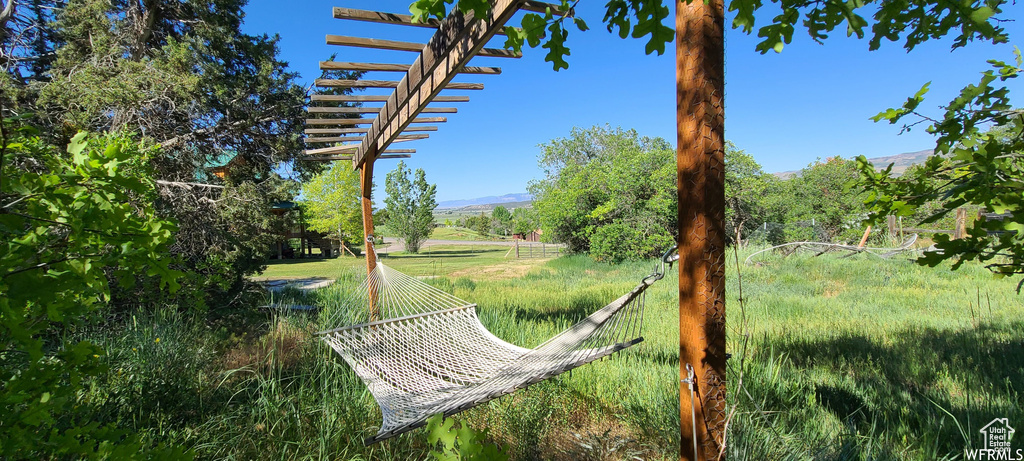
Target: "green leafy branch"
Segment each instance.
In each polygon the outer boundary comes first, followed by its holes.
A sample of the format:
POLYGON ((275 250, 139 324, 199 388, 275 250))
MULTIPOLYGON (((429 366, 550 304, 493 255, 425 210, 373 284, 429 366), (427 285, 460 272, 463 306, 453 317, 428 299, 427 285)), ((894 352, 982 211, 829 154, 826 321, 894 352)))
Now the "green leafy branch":
POLYGON ((1024 69, 1024 58, 1016 48, 1014 64, 993 60, 989 61, 992 68, 984 72, 979 82, 965 87, 946 107, 941 119, 932 118, 919 113, 918 109, 928 89, 926 85, 899 108, 889 109, 875 116, 874 121, 904 122, 904 129, 923 121, 929 121, 928 132, 937 136, 935 152, 921 167, 909 171, 901 178, 891 177, 892 165, 878 173, 863 157, 858 159, 862 186, 868 191, 867 204, 870 210, 869 220, 875 223, 887 215, 911 216, 935 200, 942 204, 934 213, 922 219, 921 223, 932 223, 946 216, 958 207, 975 206, 999 215, 992 218, 980 217, 969 225, 965 238, 953 240, 947 235, 936 235, 935 252, 926 252, 918 262, 932 266, 953 258, 954 269, 971 260, 981 261, 997 275, 1024 274, 1024 141, 1024 110, 1012 108, 1005 82, 1018 77, 1024 69))
POLYGON ((157 217, 150 200, 154 187, 144 167, 148 153, 128 137, 76 135, 63 155, 39 140, 31 127, 11 128, 21 121, 8 119, 0 123, 0 197, 5 203, 0 214, 0 321, 0 423, 0 457, 18 459, 83 458, 97 459, 188 458, 182 450, 150 446, 137 436, 119 428, 88 421, 76 407, 83 383, 106 370, 100 358, 105 352, 93 343, 64 341, 59 332, 84 322, 110 295, 111 278, 129 287, 141 273, 157 277, 165 289, 175 290, 181 273, 171 269, 168 251, 175 226, 157 217))
MULTIPOLYGON (((894 42, 903 41, 903 47, 909 51, 925 41, 954 34, 952 48, 959 48, 975 40, 1005 43, 1008 38, 999 15, 1006 0, 968 0, 961 2, 950 0, 769 0, 778 11, 765 26, 757 27, 757 12, 765 10, 767 5, 763 0, 730 0, 728 10, 736 13, 731 26, 748 34, 756 32, 761 41, 754 48, 763 54, 769 51, 781 52, 785 45, 790 44, 797 29, 802 26, 814 41, 821 43, 836 29, 845 29, 847 36, 867 37, 870 29, 869 50, 879 49, 883 40, 894 42), (861 14, 866 7, 872 11, 871 15, 861 14)), ((552 62, 555 71, 568 67, 569 49, 566 45, 569 33, 563 22, 571 17, 578 30, 585 31, 590 29, 583 19, 570 14, 581 1, 561 0, 558 9, 562 15, 547 9, 544 14, 528 13, 522 17, 520 27, 506 26, 505 48, 520 52, 525 44, 533 48, 540 46, 548 50, 545 61, 552 62)), ((674 40, 674 31, 665 21, 669 19, 671 3, 664 0, 608 0, 603 20, 609 32, 617 33, 621 38, 647 38, 645 53, 663 55, 667 45, 674 40)), ((455 0, 417 0, 409 8, 416 21, 432 18, 442 19, 451 13, 449 7, 455 0)), ((461 0, 455 8, 462 13, 482 17, 489 13, 491 6, 488 0, 461 0)))
POLYGON ((428 442, 432 448, 430 453, 437 461, 508 461, 508 456, 496 444, 485 443, 488 436, 488 430, 476 431, 463 421, 456 429, 454 419, 444 418, 442 414, 437 414, 427 419, 428 442), (436 449, 440 444, 440 450, 436 449))

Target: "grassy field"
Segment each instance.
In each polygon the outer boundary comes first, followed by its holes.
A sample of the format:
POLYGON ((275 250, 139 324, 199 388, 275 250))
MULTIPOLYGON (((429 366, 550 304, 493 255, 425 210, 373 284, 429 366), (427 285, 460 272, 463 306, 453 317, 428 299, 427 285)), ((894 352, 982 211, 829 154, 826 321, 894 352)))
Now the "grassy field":
POLYGON ((430 236, 431 239, 442 240, 486 241, 509 240, 511 238, 490 234, 485 237, 481 235, 476 231, 460 227, 439 227, 434 229, 430 236))
POLYGON ((729 268, 728 284, 729 346, 734 355, 729 393, 737 409, 730 451, 735 459, 962 459, 964 447, 978 448, 982 440, 977 430, 998 416, 1024 421, 1024 298, 1015 293, 1016 280, 995 278, 982 268, 971 264, 958 271, 917 266, 904 258, 887 260, 796 255, 786 259, 769 259, 765 265, 740 267, 747 325, 743 328, 735 266, 729 268), (736 387, 742 369, 743 389, 736 387))
MULTIPOLYGON (((741 266, 744 303, 741 310, 736 265, 729 264, 728 287, 731 422, 727 449, 731 459, 889 459, 924 460, 961 458, 964 447, 981 445, 978 429, 996 417, 1024 421, 1024 319, 1014 280, 997 280, 975 265, 956 272, 914 266, 908 260, 795 256, 787 259, 768 258, 761 266, 741 266)), ((348 366, 309 332, 332 326, 313 314, 263 311, 232 312, 213 322, 166 312, 136 313, 90 338, 107 347, 111 375, 82 400, 101 420, 144 431, 152 440, 190 446, 202 459, 424 459, 429 449, 423 429, 366 448, 360 441, 375 432, 381 419, 374 401, 348 366)), ((670 277, 650 290, 643 333, 645 341, 633 349, 458 415, 478 429, 489 428, 491 440, 504 446, 515 459, 675 459, 678 455, 679 406, 678 325, 674 280, 670 277)), ((574 256, 550 260, 505 260, 501 250, 454 246, 426 255, 394 254, 385 262, 477 304, 482 322, 500 338, 529 348, 536 345, 629 289, 653 267, 651 262, 609 265, 574 256)), ((358 282, 364 261, 350 258, 272 265, 266 273, 338 277, 339 283, 309 295, 287 290, 284 296, 330 310, 344 288, 358 282)))
MULTIPOLYGON (((548 259, 516 259, 510 256, 506 258, 509 248, 500 246, 484 245, 439 245, 426 248, 419 253, 397 252, 381 256, 384 263, 410 275, 419 276, 439 276, 452 277, 468 276, 475 279, 500 278, 504 275, 523 275, 531 268, 542 264, 548 259)), ((330 259, 309 259, 277 260, 271 261, 267 268, 256 280, 319 277, 334 278, 355 268, 365 268, 365 259, 347 256, 330 259)))

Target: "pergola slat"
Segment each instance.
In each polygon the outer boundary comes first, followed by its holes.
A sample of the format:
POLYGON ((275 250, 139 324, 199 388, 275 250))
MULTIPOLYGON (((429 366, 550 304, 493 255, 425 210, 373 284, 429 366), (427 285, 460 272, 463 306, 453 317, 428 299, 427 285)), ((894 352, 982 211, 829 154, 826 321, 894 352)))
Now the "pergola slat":
MULTIPOLYGON (((340 7, 333 7, 333 17, 337 19, 352 20, 368 22, 409 26, 427 28, 438 28, 440 24, 439 20, 435 18, 428 18, 422 22, 413 22, 413 16, 406 14, 400 14, 340 7)), ((504 35, 504 31, 500 31, 497 35, 504 35)))
POLYGON ((475 20, 472 12, 464 15, 457 11, 443 20, 438 31, 421 50, 420 54, 379 113, 354 157, 354 166, 359 167, 369 159, 373 159, 395 139, 441 90, 447 87, 459 69, 466 65, 471 58, 479 54, 488 40, 511 18, 522 4, 522 0, 495 0, 488 17, 475 20))
MULTIPOLYGON (((371 124, 376 119, 372 118, 320 118, 318 119, 306 119, 306 125, 321 125, 344 126, 362 125, 371 124)), ((443 123, 447 121, 447 117, 424 117, 415 119, 410 123, 443 123)))
POLYGON ((350 126, 367 125, 372 124, 374 118, 320 118, 316 119, 305 119, 305 125, 322 125, 345 126, 350 126))
MULTIPOLYGON (((352 155, 343 155, 341 156, 307 156, 301 157, 302 160, 313 161, 340 161, 338 160, 352 161, 352 155)), ((396 159, 411 158, 411 154, 385 154, 377 157, 381 159, 396 159)))
MULTIPOLYGON (((363 88, 397 88, 400 82, 396 81, 370 80, 348 80, 326 79, 315 79, 315 85, 319 87, 363 88)), ((479 83, 457 83, 449 82, 444 89, 484 90, 484 85, 479 83)))
MULTIPOLYGON (((358 144, 351 145, 335 146, 313 149, 308 149, 304 151, 305 155, 340 153, 352 153, 358 148, 358 144)), ((415 149, 386 149, 383 153, 415 153, 415 149)))
MULTIPOLYGON (((384 95, 329 95, 315 94, 310 96, 312 101, 347 102, 387 102, 388 96, 384 95)), ((470 96, 437 96, 430 102, 469 102, 470 96)))
POLYGON ((519 7, 519 9, 532 12, 541 13, 546 13, 546 11, 549 7, 554 17, 555 16, 563 16, 574 17, 574 11, 571 7, 568 11, 561 10, 559 5, 544 2, 529 0, 525 0, 519 7))
POLYGON ((427 28, 437 28, 440 22, 437 18, 429 18, 424 22, 412 22, 412 15, 389 13, 340 7, 333 7, 333 17, 336 19, 344 19, 378 23, 395 24, 427 28))
MULTIPOLYGON (((334 35, 326 35, 326 44, 331 45, 381 49, 399 51, 405 51, 418 52, 423 50, 425 45, 420 43, 358 37, 334 35)), ((494 57, 517 58, 521 57, 521 52, 516 52, 508 50, 487 48, 481 50, 475 54, 481 57, 494 57)))
MULTIPOLYGON (((410 66, 406 64, 376 63, 342 62, 332 61, 324 61, 320 63, 320 70, 341 70, 362 71, 407 72, 410 66)), ((457 73, 472 74, 485 74, 496 75, 501 73, 501 68, 494 67, 467 66, 460 69, 457 73)))
MULTIPOLYGON (((318 128, 308 128, 303 132, 306 134, 335 134, 358 133, 363 133, 368 132, 366 128, 318 128)), ((433 126, 420 126, 416 127, 409 127, 404 131, 409 132, 414 132, 437 131, 439 127, 433 126)), ((357 138, 362 140, 362 135, 357 138)))
MULTIPOLYGON (((306 109, 308 113, 378 113, 380 109, 379 107, 310 107, 306 109)), ((424 109, 421 113, 457 113, 457 108, 449 108, 445 107, 439 108, 433 108, 429 107, 424 109)))
MULTIPOLYGON (((357 136, 337 137, 305 137, 304 142, 308 144, 313 143, 336 142, 341 142, 360 141, 361 137, 357 136)), ((427 134, 413 134, 411 135, 402 135, 396 138, 395 142, 411 141, 416 140, 425 139, 430 136, 427 134)))

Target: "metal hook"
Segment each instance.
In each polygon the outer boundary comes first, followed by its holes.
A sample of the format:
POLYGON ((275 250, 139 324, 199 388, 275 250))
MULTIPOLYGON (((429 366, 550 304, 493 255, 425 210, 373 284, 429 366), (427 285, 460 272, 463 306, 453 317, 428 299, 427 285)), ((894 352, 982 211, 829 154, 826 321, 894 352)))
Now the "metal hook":
POLYGON ((666 272, 666 264, 671 269, 672 264, 679 259, 679 254, 674 254, 679 245, 674 245, 664 253, 660 259, 660 265, 656 265, 654 271, 649 275, 643 278, 642 282, 646 284, 650 284, 663 278, 666 272))
POLYGON ((690 394, 692 427, 692 433, 694 448, 694 459, 699 459, 699 453, 697 441, 697 429, 695 399, 695 392, 696 378, 694 369, 690 363, 686 363, 686 369, 688 373, 688 377, 680 381, 688 384, 690 394))
POLYGON ((367 244, 367 249, 368 253, 372 252, 374 259, 380 265, 380 260, 379 256, 376 251, 375 238, 374 234, 368 234, 365 239, 367 244))

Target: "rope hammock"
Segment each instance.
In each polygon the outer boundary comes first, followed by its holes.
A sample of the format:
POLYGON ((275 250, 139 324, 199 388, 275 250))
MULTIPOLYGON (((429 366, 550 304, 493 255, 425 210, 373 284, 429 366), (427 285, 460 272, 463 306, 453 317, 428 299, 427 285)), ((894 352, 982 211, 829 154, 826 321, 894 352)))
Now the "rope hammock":
POLYGON ((669 257, 674 249, 664 255, 660 269, 645 278, 632 290, 534 349, 527 349, 505 342, 489 332, 478 319, 475 305, 391 268, 380 262, 359 287, 335 311, 352 318, 367 307, 380 313, 382 320, 318 332, 324 341, 344 358, 369 389, 381 409, 383 422, 378 434, 363 441, 368 445, 422 426, 430 416, 440 413, 449 416, 620 351, 642 341, 641 331, 646 289, 664 276, 664 264, 671 264, 678 256, 669 257))

